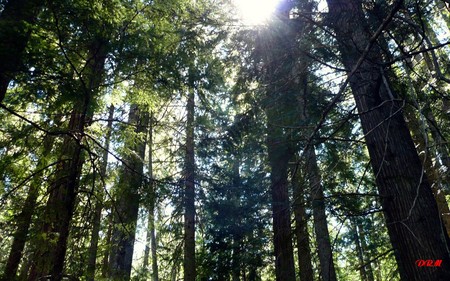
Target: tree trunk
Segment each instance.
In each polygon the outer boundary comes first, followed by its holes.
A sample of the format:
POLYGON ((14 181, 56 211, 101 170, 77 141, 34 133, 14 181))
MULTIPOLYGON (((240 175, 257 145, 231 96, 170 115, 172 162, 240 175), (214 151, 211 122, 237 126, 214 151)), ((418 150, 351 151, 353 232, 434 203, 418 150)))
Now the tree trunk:
POLYGON ((357 254, 359 262, 359 268, 362 281, 374 281, 374 277, 371 265, 365 257, 365 254, 368 250, 362 225, 360 222, 354 222, 353 224, 354 240, 356 247, 357 254))
POLYGON ((64 137, 62 153, 57 168, 55 180, 50 187, 50 193, 45 212, 45 220, 42 232, 43 240, 35 257, 29 278, 30 281, 35 280, 47 275, 51 275, 53 279, 58 281, 62 279, 64 261, 67 248, 67 241, 69 233, 70 223, 72 218, 79 181, 83 159, 81 145, 80 147, 82 132, 84 131, 85 115, 78 112, 78 106, 76 106, 72 113, 69 126, 69 132, 79 132, 77 139, 67 136, 64 137))
POLYGON ((263 60, 265 72, 262 78, 264 84, 266 84, 265 109, 267 120, 267 136, 266 140, 268 152, 268 158, 271 171, 270 175, 271 183, 273 229, 273 240, 274 248, 276 281, 296 281, 292 239, 288 176, 288 162, 293 156, 292 144, 288 133, 284 130, 284 126, 291 126, 294 118, 289 115, 296 109, 295 98, 291 93, 289 76, 282 64, 293 58, 290 53, 286 56, 286 49, 291 50, 294 40, 286 40, 292 34, 292 30, 288 24, 289 20, 289 9, 285 0, 279 6, 277 14, 280 21, 275 23, 269 30, 269 35, 262 44, 260 52, 264 54, 263 60), (271 47, 269 52, 267 46, 271 47))
POLYGON ((148 269, 147 270, 149 260, 150 250, 151 248, 151 264, 152 268, 151 275, 151 281, 158 281, 159 279, 158 271, 157 254, 157 244, 155 230, 155 210, 156 196, 155 185, 153 179, 153 132, 154 128, 153 121, 154 123, 153 113, 151 113, 149 123, 148 150, 148 167, 149 187, 148 194, 149 198, 148 217, 148 225, 147 230, 146 245, 144 255, 144 265, 143 263, 144 272, 147 273, 148 269))
POLYGON ((86 66, 86 79, 80 86, 80 90, 83 94, 80 99, 74 102, 74 106, 69 123, 68 131, 70 134, 64 136, 64 140, 62 146, 62 150, 54 181, 50 186, 50 193, 45 212, 45 220, 41 237, 43 238, 42 244, 35 255, 34 260, 28 280, 35 280, 45 275, 50 275, 54 280, 58 281, 62 278, 70 226, 75 206, 76 196, 83 163, 83 151, 82 144, 86 122, 92 112, 92 103, 99 89, 102 78, 107 51, 106 41, 102 38, 96 38, 89 47, 88 57, 89 59, 86 66))
POLYGON ((182 245, 178 244, 180 245, 177 245, 173 253, 172 259, 172 266, 170 270, 170 280, 173 281, 177 281, 178 274, 180 267, 180 263, 182 252, 182 245))
MULTIPOLYGON (((232 276, 232 281, 239 281, 240 279, 242 266, 241 259, 241 250, 242 238, 240 226, 242 225, 241 218, 236 217, 235 225, 238 226, 233 229, 232 240, 232 266, 231 270, 232 276)), ((241 163, 239 152, 235 151, 235 158, 232 165, 233 175, 233 179, 232 181, 234 190, 231 193, 231 200, 236 203, 236 207, 240 208, 238 190, 240 189, 241 183, 240 170, 239 170, 241 163)))
MULTIPOLYGON (((111 245, 111 249, 109 261, 109 278, 112 280, 129 280, 131 274, 133 253, 140 199, 139 190, 143 183, 143 164, 145 156, 145 140, 140 140, 137 135, 136 138, 127 142, 126 146, 131 152, 125 156, 125 164, 123 165, 118 185, 115 191, 115 207, 111 208, 114 215, 111 245)), ((135 126, 135 134, 146 132, 149 118, 148 114, 140 110, 136 104, 130 105, 129 123, 135 126)))
MULTIPOLYGON (((16 275, 27 239, 29 233, 29 229, 35 209, 41 186, 42 177, 38 175, 35 175, 29 189, 28 194, 21 212, 16 218, 17 224, 17 228, 13 236, 13 241, 3 276, 1 280, 8 281, 16 279, 16 275)), ((49 155, 53 146, 54 138, 55 137, 47 135, 43 142, 43 151, 40 159, 36 167, 36 172, 46 168, 48 164, 47 156, 49 155)))
POLYGON ((275 112, 271 109, 267 109, 267 116, 268 121, 267 142, 269 162, 271 170, 272 209, 273 225, 276 278, 277 281, 295 281, 295 272, 291 232, 290 209, 287 175, 288 163, 291 156, 286 140, 282 135, 280 127, 272 123, 275 118, 275 112))
MULTIPOLYGON (((109 255, 111 247, 111 242, 113 226, 113 215, 114 214, 110 213, 107 216, 107 229, 104 241, 104 243, 106 246, 104 251, 102 260, 101 265, 102 265, 101 272, 101 277, 106 279, 108 275, 109 269, 109 255)), ((113 211, 113 208, 111 208, 111 211, 113 211)))
POLYGON ((150 225, 151 245, 151 249, 152 267, 152 271, 151 275, 152 277, 152 281, 159 281, 159 270, 158 266, 157 249, 157 237, 155 231, 155 204, 153 204, 150 208, 151 214, 150 221, 150 225))
POLYGON ((159 281, 159 274, 157 254, 157 239, 155 231, 155 202, 150 202, 150 205, 148 209, 149 214, 148 215, 148 225, 146 242, 146 246, 144 254, 144 263, 143 265, 145 272, 148 272, 148 263, 150 257, 151 259, 151 268, 152 266, 151 275, 151 281, 159 281))
POLYGON ((301 174, 299 170, 292 169, 292 174, 294 175, 293 182, 292 182, 294 199, 293 206, 294 215, 296 227, 295 226, 295 231, 297 242, 298 253, 299 273, 301 281, 307 281, 314 280, 313 275, 312 259, 311 255, 310 242, 307 223, 308 222, 305 205, 304 192, 306 185, 303 178, 300 176, 301 174))
MULTIPOLYGON (((438 123, 435 118, 434 113, 427 102, 424 109, 428 112, 426 114, 428 126, 435 145, 436 145, 436 156, 442 161, 442 165, 437 159, 436 161, 435 168, 437 171, 442 170, 443 172, 438 174, 440 177, 439 182, 444 184, 446 186, 447 194, 450 187, 450 156, 448 148, 448 143, 442 138, 441 131, 438 127, 438 123)), ((448 110, 443 110, 443 112, 448 112, 448 110)), ((441 192, 444 191, 442 187, 441 192)), ((450 234, 450 228, 448 228, 449 232, 450 234)))
POLYGON ((413 141, 417 144, 417 149, 421 152, 425 152, 420 154, 420 158, 424 166, 428 178, 432 184, 431 186, 437 205, 440 214, 446 230, 447 234, 450 235, 450 210, 443 191, 442 180, 440 176, 436 166, 432 162, 428 142, 428 137, 423 124, 421 125, 419 120, 415 114, 411 109, 407 108, 405 110, 405 115, 409 121, 409 128, 411 129, 412 137, 413 141))
POLYGON ((27 257, 23 257, 22 265, 20 269, 18 278, 16 279, 20 281, 27 280, 28 273, 30 269, 31 265, 31 261, 28 256, 27 257))
POLYGON ((3 101, 9 84, 19 70, 23 68, 22 63, 22 56, 28 42, 31 32, 31 27, 35 22, 41 6, 43 5, 44 1, 34 0, 10 0, 6 2, 3 10, 0 15, 0 99, 0 103, 3 101))
POLYGON ((359 262, 359 265, 358 263, 361 279, 361 281, 368 281, 367 276, 367 275, 364 264, 365 264, 363 252, 360 240, 358 231, 356 226, 354 226, 352 232, 353 230, 353 237, 356 247, 356 251, 359 262))
POLYGON ((314 145, 305 151, 306 166, 306 170, 308 174, 309 183, 310 185, 315 232, 316 236, 322 279, 324 281, 337 281, 333 259, 330 238, 326 216, 326 211, 324 197, 319 168, 317 165, 317 158, 314 149, 314 145))
MULTIPOLYGON (((421 90, 428 80, 422 78, 423 82, 420 86, 414 83, 414 88, 423 108, 421 113, 427 118, 428 126, 434 141, 436 157, 441 161, 436 160, 437 172, 441 166, 443 171, 439 176, 439 183, 450 184, 450 173, 448 170, 450 167, 450 157, 447 143, 443 138, 439 129, 439 125, 434 116, 432 108, 430 107, 431 99, 421 90)), ((441 68, 438 61, 438 55, 433 48, 429 52, 425 52, 422 54, 426 62, 426 64, 430 72, 429 78, 437 77, 436 86, 442 93, 446 92, 445 88, 449 83, 440 79, 443 76, 441 68)), ((428 21, 422 21, 423 27, 418 25, 414 26, 417 32, 419 33, 423 40, 423 45, 422 50, 428 48, 432 48, 440 43, 435 32, 428 21)), ((405 69, 409 77, 411 77, 410 68, 413 69, 410 61, 405 69)), ((445 105, 448 99, 444 98, 442 111, 447 112, 445 105)), ((407 17, 412 20, 414 16, 410 11, 407 17)), ((448 63, 448 57, 442 59, 448 63)), ((448 121, 443 124, 443 126, 448 125, 448 121)))
MULTIPOLYGON (((95 278, 96 265, 99 234, 101 223, 101 213, 103 209, 104 199, 104 192, 103 190, 104 186, 102 185, 97 193, 98 198, 96 198, 96 202, 92 224, 93 225, 89 249, 88 252, 88 259, 87 264, 86 277, 88 281, 93 281, 95 278)), ((100 170, 100 175, 102 179, 103 184, 106 177, 106 173, 108 156, 109 152, 108 153, 112 131, 112 126, 114 114, 114 107, 112 104, 109 108, 109 113, 107 126, 106 131, 105 141, 104 148, 100 170)))
MULTIPOLYGON (((329 20, 338 40, 338 46, 341 53, 343 64, 349 72, 358 66, 357 71, 352 71, 349 80, 358 110, 379 192, 382 197, 382 204, 387 223, 387 227, 398 265, 401 278, 405 280, 418 280, 422 281, 433 280, 450 280, 450 260, 447 242, 448 236, 441 226, 439 214, 428 179, 425 174, 401 110, 403 103, 388 85, 388 79, 381 68, 381 52, 375 44, 367 52, 363 51, 371 42, 366 34, 364 14, 359 0, 347 1, 327 0, 329 11, 329 20), (442 267, 418 267, 415 263, 417 259, 442 260, 442 267), (357 65, 363 52, 367 56, 357 65)), ((396 1, 396 10, 401 6, 396 1)))
POLYGON ((186 281, 195 281, 196 276, 195 251, 195 171, 194 144, 194 126, 195 98, 194 90, 192 88, 188 94, 187 106, 186 107, 187 112, 186 135, 185 170, 185 181, 184 204, 185 211, 184 218, 184 257, 183 261, 184 279, 186 281))
POLYGON ((232 254, 232 266, 231 270, 232 276, 231 280, 234 281, 238 281, 240 280, 241 270, 240 258, 241 254, 240 243, 240 239, 238 235, 234 235, 233 240, 232 249, 233 247, 232 254))
POLYGON ((365 258, 368 255, 364 255, 364 253, 367 253, 369 249, 368 248, 366 241, 366 237, 365 232, 363 226, 361 222, 357 222, 359 223, 356 226, 356 232, 357 230, 358 237, 363 253, 363 260, 365 263, 365 267, 367 279, 369 281, 374 281, 374 276, 371 264, 369 261, 369 259, 365 258))

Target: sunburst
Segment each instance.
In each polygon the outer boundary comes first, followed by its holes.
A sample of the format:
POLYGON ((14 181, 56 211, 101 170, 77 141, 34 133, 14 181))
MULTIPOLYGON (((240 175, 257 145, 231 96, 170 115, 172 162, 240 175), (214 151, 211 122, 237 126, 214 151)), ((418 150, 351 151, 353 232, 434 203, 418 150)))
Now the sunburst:
POLYGON ((275 10, 280 0, 234 0, 234 4, 238 10, 238 13, 244 24, 254 25, 258 25, 262 24, 268 20, 271 16, 275 10))

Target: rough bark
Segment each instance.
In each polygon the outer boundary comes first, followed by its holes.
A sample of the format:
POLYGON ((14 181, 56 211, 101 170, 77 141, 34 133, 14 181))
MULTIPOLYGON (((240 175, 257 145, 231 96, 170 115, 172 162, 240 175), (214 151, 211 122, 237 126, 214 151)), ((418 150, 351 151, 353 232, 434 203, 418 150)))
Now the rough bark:
POLYGON ((186 108, 187 113, 186 134, 185 168, 184 212, 185 210, 184 219, 184 257, 183 261, 184 281, 195 281, 196 276, 195 251, 195 171, 194 144, 194 121, 195 99, 195 94, 193 89, 191 89, 188 94, 188 98, 186 108))
MULTIPOLYGON (((344 66, 351 73, 349 81, 359 114, 379 192, 382 197, 382 204, 387 224, 388 231, 398 265, 401 278, 405 280, 450 280, 450 260, 447 242, 448 236, 441 226, 438 209, 428 180, 403 117, 402 109, 403 103, 389 86, 389 78, 385 76, 382 69, 381 52, 375 44, 365 51, 371 42, 366 32, 364 14, 359 0, 347 1, 327 0, 329 11, 328 19, 338 39, 338 46, 344 66), (418 259, 442 260, 442 267, 419 267, 414 263, 418 259), (363 52, 365 57, 354 71, 363 52)), ((395 9, 399 9, 401 1, 395 3, 395 9)))
MULTIPOLYGON (((125 163, 122 168, 118 185, 115 189, 115 204, 112 209, 113 215, 113 226, 111 244, 111 250, 109 260, 109 280, 129 280, 131 272, 137 221, 138 215, 140 198, 139 191, 143 183, 143 163, 145 156, 145 140, 139 139, 138 135, 135 140, 130 140, 126 143, 126 147, 131 151, 124 158, 125 163)), ((148 125, 149 115, 144 111, 140 110, 136 104, 130 105, 129 124, 135 125, 135 133, 138 134, 146 132, 148 125)))
POLYGON ((5 96, 9 83, 23 67, 23 53, 27 45, 31 32, 31 27, 35 22, 41 6, 44 4, 44 1, 34 0, 8 0, 4 8, 0 15, 0 98, 0 102, 2 102, 5 96))
MULTIPOLYGON (((103 185, 102 185, 97 193, 98 198, 95 204, 94 215, 92 222, 92 230, 89 249, 88 250, 88 256, 86 274, 86 279, 89 281, 93 281, 95 278, 96 264, 98 248, 99 234, 101 223, 101 215, 103 208, 104 200, 104 196, 103 185)), ((107 162, 109 151, 108 153, 112 131, 112 126, 114 114, 114 107, 112 104, 109 108, 109 113, 105 139, 104 148, 100 170, 100 175, 102 179, 103 184, 106 176, 107 162)))

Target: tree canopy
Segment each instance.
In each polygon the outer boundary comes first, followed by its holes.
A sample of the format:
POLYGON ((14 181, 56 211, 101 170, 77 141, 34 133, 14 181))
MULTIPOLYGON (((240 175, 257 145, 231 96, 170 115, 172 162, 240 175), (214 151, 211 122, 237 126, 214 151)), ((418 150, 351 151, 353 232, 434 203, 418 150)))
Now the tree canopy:
POLYGON ((450 3, 445 0, 414 1, 398 0, 287 0, 252 2, 246 6, 230 0, 134 0, 60 1, 0 0, 0 227, 0 281, 72 280, 300 281, 450 280, 450 155, 449 144, 450 132, 450 3))

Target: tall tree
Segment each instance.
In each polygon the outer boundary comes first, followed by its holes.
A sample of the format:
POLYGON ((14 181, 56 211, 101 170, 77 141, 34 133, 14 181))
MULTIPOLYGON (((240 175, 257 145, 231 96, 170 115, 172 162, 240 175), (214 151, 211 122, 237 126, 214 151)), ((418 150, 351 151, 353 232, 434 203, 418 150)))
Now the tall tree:
POLYGON ((184 279, 186 281, 195 281, 196 276, 195 255, 195 171, 194 130, 195 122, 194 118, 195 112, 195 96, 194 89, 189 89, 187 99, 186 110, 187 114, 186 129, 185 160, 185 169, 184 186, 185 186, 183 202, 184 208, 184 257, 183 261, 184 279))
POLYGON ((104 192, 103 190, 105 182, 110 144, 112 132, 112 128, 114 113, 114 105, 110 105, 109 109, 108 120, 107 124, 106 131, 105 141, 103 147, 104 149, 102 157, 102 161, 100 169, 100 173, 102 184, 99 191, 95 194, 98 194, 96 200, 92 222, 92 231, 90 239, 90 244, 88 252, 87 268, 86 269, 87 280, 93 281, 95 278, 96 265, 98 249, 99 234, 100 228, 102 211, 104 207, 104 192))
POLYGON ((49 274, 58 281, 62 278, 70 226, 75 206, 79 180, 84 159, 83 154, 84 150, 82 146, 87 121, 93 114, 93 104, 98 96, 100 85, 102 81, 104 72, 104 68, 107 52, 107 41, 99 36, 90 43, 87 55, 87 62, 83 74, 80 78, 79 90, 82 94, 82 98, 74 102, 74 107, 71 114, 68 128, 68 132, 64 137, 61 153, 54 180, 50 187, 50 194, 45 211, 46 217, 43 228, 43 232, 45 237, 44 242, 37 254, 28 279, 33 280, 49 274), (56 245, 51 241, 56 233, 56 245))
POLYGON ((282 1, 277 12, 277 18, 267 30, 267 38, 260 38, 263 42, 261 49, 263 53, 264 75, 260 81, 266 85, 265 92, 264 105, 267 118, 267 125, 266 138, 270 171, 272 202, 273 234, 275 261, 276 280, 295 280, 295 272, 292 240, 291 217, 288 177, 288 164, 294 153, 294 145, 290 137, 291 132, 288 128, 292 125, 296 115, 296 105, 295 96, 292 89, 285 85, 290 85, 288 72, 290 72, 288 60, 293 58, 284 55, 285 49, 292 50, 292 40, 286 40, 292 31, 289 22, 289 14, 290 6, 286 1, 282 1), (264 52, 268 45, 272 48, 270 52, 264 52), (287 63, 281 66, 281 62, 287 63))
POLYGON ((341 58, 348 74, 348 78, 360 116, 366 142, 380 195, 383 196, 382 204, 387 222, 388 231, 395 253, 401 277, 406 280, 445 280, 450 278, 450 261, 447 241, 448 237, 441 227, 441 222, 434 197, 401 111, 402 102, 390 86, 382 66, 382 55, 379 48, 374 43, 381 32, 400 8, 403 1, 395 1, 392 10, 374 35, 370 38, 367 32, 361 0, 347 1, 327 0, 329 10, 328 19, 337 37, 341 58), (418 268, 415 262, 420 257, 436 260, 443 260, 442 267, 436 268, 418 268))
POLYGON ((155 118, 153 112, 151 112, 149 121, 148 138, 147 144, 148 148, 148 189, 147 193, 149 202, 148 203, 149 207, 147 208, 148 214, 148 220, 146 243, 144 254, 143 268, 146 274, 148 270, 147 268, 151 249, 151 281, 158 281, 159 279, 158 269, 157 246, 157 241, 155 225, 156 203, 156 194, 156 185, 154 180, 153 165, 154 158, 153 157, 153 139, 155 124, 155 118))
MULTIPOLYGON (((29 191, 21 212, 17 217, 17 228, 13 236, 13 241, 5 269, 4 273, 1 280, 7 281, 8 280, 15 280, 27 238, 29 234, 29 230, 39 194, 41 185, 40 184, 42 178, 36 175, 31 183, 29 191)), ((49 155, 53 146, 54 138, 53 136, 47 135, 44 140, 42 155, 36 167, 36 171, 38 174, 43 172, 43 169, 47 168, 49 155)))
POLYGON ((112 211, 114 216, 109 263, 109 278, 112 280, 129 280, 131 275, 134 246, 140 199, 140 195, 139 191, 142 187, 144 178, 143 171, 145 155, 146 137, 148 128, 149 116, 145 109, 133 103, 130 107, 128 123, 133 125, 134 129, 134 138, 128 140, 125 146, 128 151, 125 157, 120 176, 119 181, 114 193, 115 203, 112 211))
MULTIPOLYGON (((314 229, 316 236, 317 248, 320 264, 320 274, 323 281, 335 281, 337 280, 332 251, 331 242, 326 215, 326 211, 323 186, 314 144, 308 139, 303 152, 303 155, 305 159, 302 168, 309 184, 308 188, 304 185, 303 190, 309 189, 312 202, 312 207, 314 223, 314 229)), ((314 31, 312 24, 304 19, 299 19, 297 34, 300 41, 296 51, 297 62, 293 71, 297 76, 296 88, 298 89, 297 95, 300 111, 299 117, 301 124, 313 124, 317 118, 317 114, 315 111, 319 94, 323 90, 314 85, 312 81, 314 78, 310 70, 311 59, 308 56, 311 52, 312 47, 308 39, 309 33, 314 31)), ((296 7, 300 13, 312 13, 314 5, 313 3, 306 1, 296 7)), ((307 136, 311 135, 310 129, 306 129, 301 130, 301 134, 307 136)))
POLYGON ((294 198, 293 201, 293 208, 295 223, 295 230, 297 245, 297 249, 299 268, 299 276, 301 281, 313 280, 313 273, 312 258, 310 244, 310 238, 308 230, 308 217, 306 211, 306 191, 305 186, 307 186, 306 180, 300 171, 293 168, 291 170, 291 174, 294 175, 292 179, 293 193, 294 198))
POLYGON ((354 231, 354 241, 356 245, 357 254, 359 261, 359 267, 361 276, 361 280, 374 281, 374 277, 370 261, 367 261, 365 253, 367 253, 368 247, 367 249, 367 244, 365 240, 366 239, 362 225, 360 222, 356 222, 354 226, 353 233, 354 231))
POLYGON ((323 188, 321 181, 320 172, 317 162, 317 158, 314 150, 314 146, 313 146, 305 151, 306 170, 308 175, 311 193, 312 205, 314 221, 314 226, 318 248, 318 253, 320 262, 322 279, 325 281, 337 281, 333 259, 330 235, 328 230, 328 226, 326 218, 325 206, 323 188))

